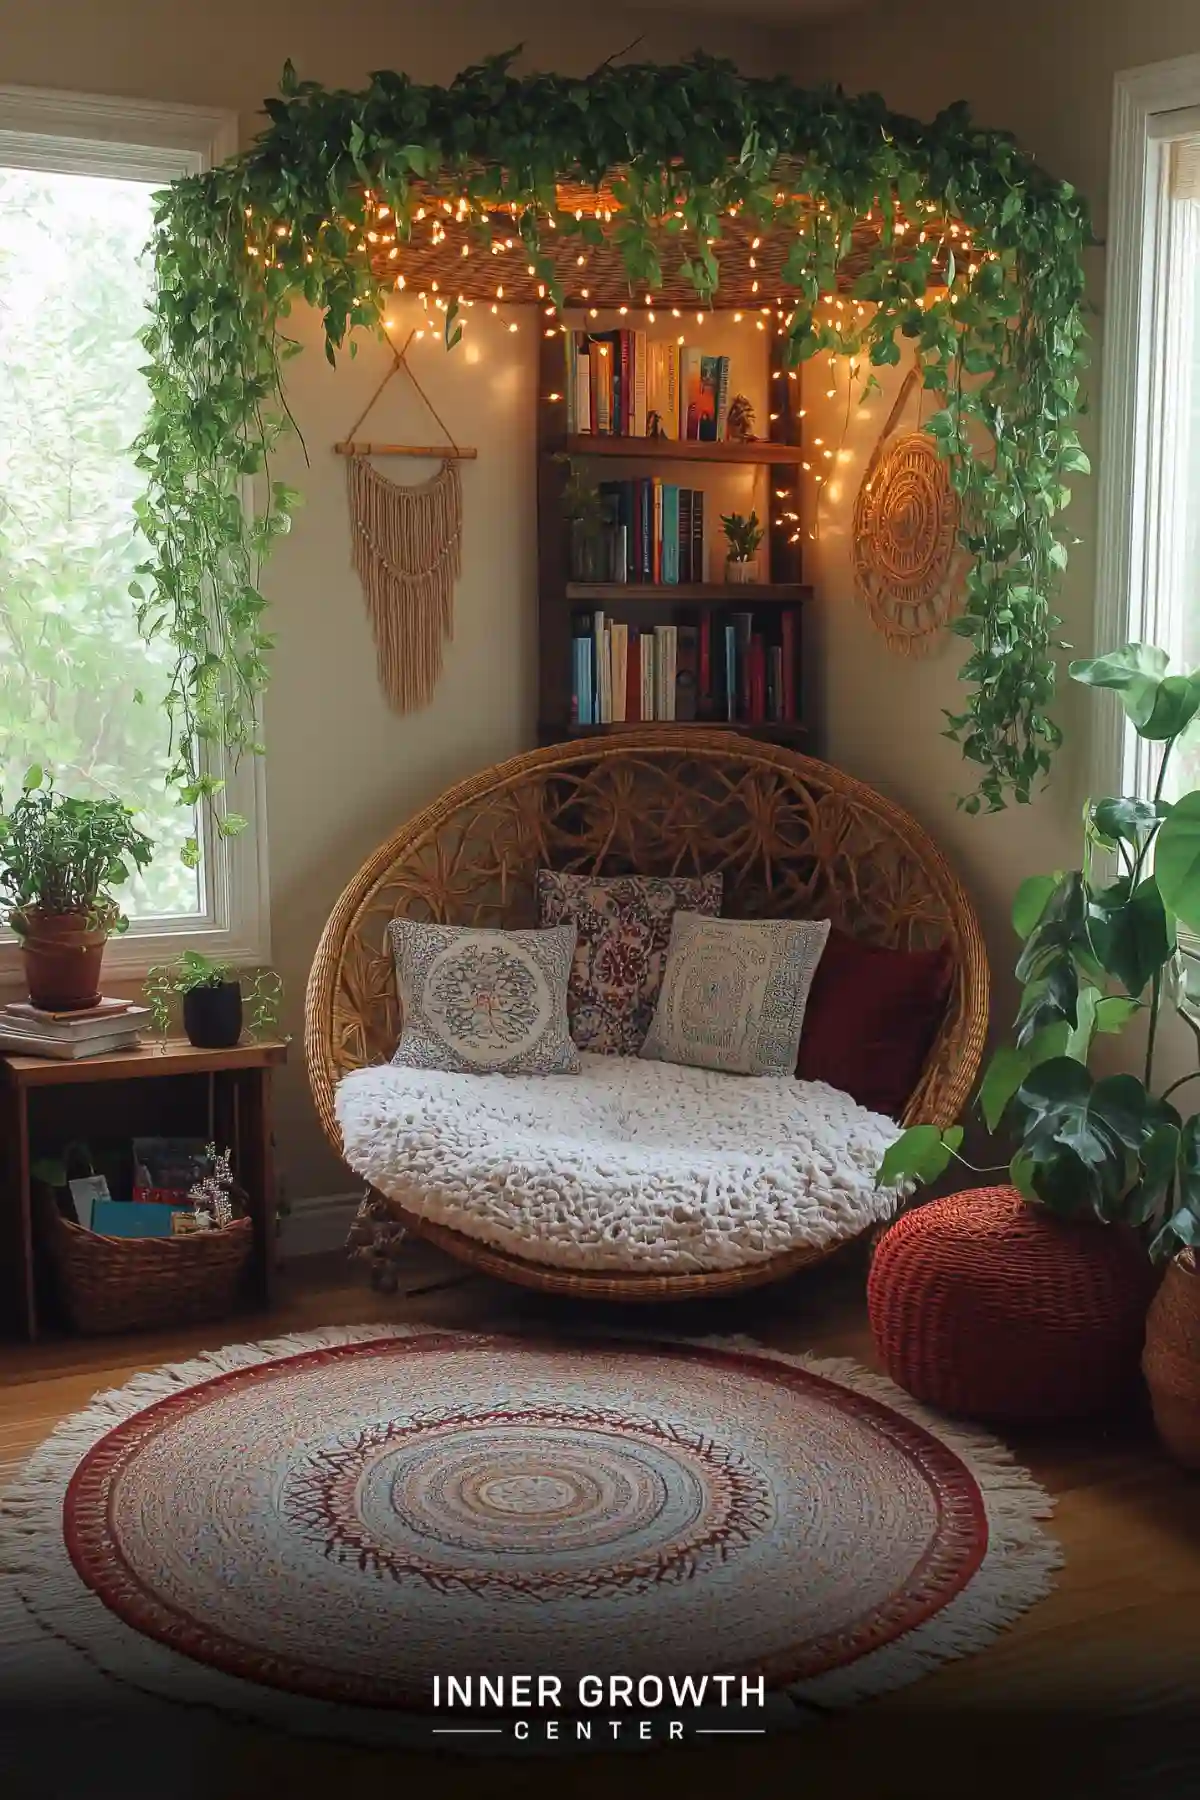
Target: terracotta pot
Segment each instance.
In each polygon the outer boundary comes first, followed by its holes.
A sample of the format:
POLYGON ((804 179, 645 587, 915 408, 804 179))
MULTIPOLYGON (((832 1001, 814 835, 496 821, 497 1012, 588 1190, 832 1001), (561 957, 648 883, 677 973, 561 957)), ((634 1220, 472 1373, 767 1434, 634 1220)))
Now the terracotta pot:
POLYGON ((189 1040, 196 1048, 217 1049, 230 1048, 239 1042, 243 1024, 242 997, 239 981, 226 981, 214 986, 195 987, 184 994, 182 1007, 184 1027, 189 1040))
POLYGON ((1186 1468, 1200 1469, 1200 1274, 1190 1253, 1171 1262, 1149 1312, 1142 1366, 1151 1396, 1155 1421, 1166 1450, 1186 1468))
POLYGON ((12 921, 20 940, 31 1003, 48 1011, 82 1010, 96 1004, 100 997, 100 972, 109 931, 106 926, 89 926, 86 915, 75 913, 49 914, 37 908, 28 908, 12 921))

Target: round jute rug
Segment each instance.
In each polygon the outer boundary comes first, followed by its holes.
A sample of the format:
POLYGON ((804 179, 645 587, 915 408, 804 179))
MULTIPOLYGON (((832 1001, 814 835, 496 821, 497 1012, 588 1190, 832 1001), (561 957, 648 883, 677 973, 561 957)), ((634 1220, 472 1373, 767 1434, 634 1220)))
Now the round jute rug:
POLYGON ((981 1645, 1047 1591, 1059 1552, 1035 1524, 1050 1502, 1000 1444, 938 1422, 890 1384, 852 1363, 782 1355, 740 1342, 506 1337, 392 1330, 370 1325, 229 1348, 141 1376, 65 1423, 37 1452, 0 1507, 0 1563, 9 1606, 0 1637, 12 1649, 14 1600, 33 1639, 71 1646, 96 1668, 163 1699, 210 1703, 287 1728, 381 1741, 394 1737, 474 1750, 502 1745, 437 1737, 433 1676, 548 1674, 574 1694, 583 1675, 763 1675, 772 1720, 797 1718, 892 1688, 981 1645))

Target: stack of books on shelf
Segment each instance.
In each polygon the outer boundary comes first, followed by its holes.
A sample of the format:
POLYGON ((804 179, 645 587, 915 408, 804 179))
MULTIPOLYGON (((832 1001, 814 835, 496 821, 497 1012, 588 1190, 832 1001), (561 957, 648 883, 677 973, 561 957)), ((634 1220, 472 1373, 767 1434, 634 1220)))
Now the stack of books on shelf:
POLYGON ((730 359, 671 341, 650 340, 645 330, 621 329, 599 332, 573 330, 566 335, 567 372, 566 376, 567 433, 622 437, 662 436, 668 439, 716 442, 725 441, 730 393, 730 359))
POLYGON ((101 999, 94 1007, 75 1012, 57 1012, 40 1009, 28 1002, 11 1002, 0 1009, 0 1051, 72 1061, 138 1046, 151 1009, 121 999, 101 999))
POLYGON ((706 539, 705 496, 702 490, 681 487, 655 477, 599 483, 603 516, 602 535, 604 579, 619 583, 684 584, 705 582, 708 574, 706 539))
POLYGON ((701 616, 697 625, 663 625, 642 629, 597 612, 573 614, 571 722, 581 726, 704 719, 749 724, 796 723, 799 686, 799 621, 796 609, 771 609, 769 616, 743 611, 701 616))

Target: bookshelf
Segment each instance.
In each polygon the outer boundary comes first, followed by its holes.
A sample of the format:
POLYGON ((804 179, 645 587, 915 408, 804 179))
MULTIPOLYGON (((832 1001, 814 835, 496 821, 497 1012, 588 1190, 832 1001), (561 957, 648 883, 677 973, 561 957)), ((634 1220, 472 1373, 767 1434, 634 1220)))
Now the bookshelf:
MULTIPOLYGON (((804 700, 806 668, 804 618, 812 590, 804 583, 800 527, 801 383, 782 366, 774 334, 740 329, 712 314, 692 336, 708 355, 729 357, 729 386, 753 401, 758 438, 749 443, 580 432, 568 429, 568 336, 547 327, 540 344, 538 418, 538 536, 539 742, 546 743, 596 733, 616 733, 648 722, 725 726, 763 739, 812 747, 804 700), (688 556, 681 530, 679 563, 683 575, 697 559, 702 580, 633 579, 634 550, 615 554, 629 579, 595 579, 610 570, 580 567, 563 501, 571 470, 603 493, 608 506, 654 505, 646 496, 656 483, 703 496, 703 555, 697 537, 688 556), (602 655, 610 681, 618 668, 591 627, 598 614, 616 638, 625 668, 645 658, 667 664, 645 688, 638 673, 630 673, 623 718, 578 719, 579 655, 589 662, 592 682, 602 655), (723 579, 725 542, 720 515, 754 510, 768 527, 755 583, 732 583, 723 579), (734 627, 730 658, 726 677, 726 627, 734 627), (576 637, 591 639, 591 653, 575 650, 576 637), (651 702, 659 709, 654 720, 643 715, 651 702)), ((568 312, 562 317, 567 331, 603 335, 643 326, 633 314, 568 312)), ((646 333, 646 339, 674 345, 677 328, 646 333)), ((674 532, 674 514, 662 500, 668 531, 674 532)))

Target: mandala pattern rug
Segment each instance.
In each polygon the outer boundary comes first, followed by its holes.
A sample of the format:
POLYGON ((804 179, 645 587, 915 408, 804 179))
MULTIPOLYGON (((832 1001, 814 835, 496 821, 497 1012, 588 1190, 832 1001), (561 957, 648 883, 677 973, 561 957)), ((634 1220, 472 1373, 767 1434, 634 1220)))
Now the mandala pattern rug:
POLYGON ((854 1363, 782 1355, 740 1342, 487 1336, 365 1326, 233 1347, 138 1377, 58 1428, 0 1504, 0 1639, 32 1656, 40 1639, 159 1699, 219 1706, 279 1727, 375 1742, 429 1740, 433 1674, 548 1672, 571 1684, 582 1674, 763 1675, 771 1720, 792 1723, 906 1683, 951 1658, 979 1649, 1048 1590, 1059 1553, 1037 1524, 1050 1502, 999 1443, 954 1429, 854 1363))

